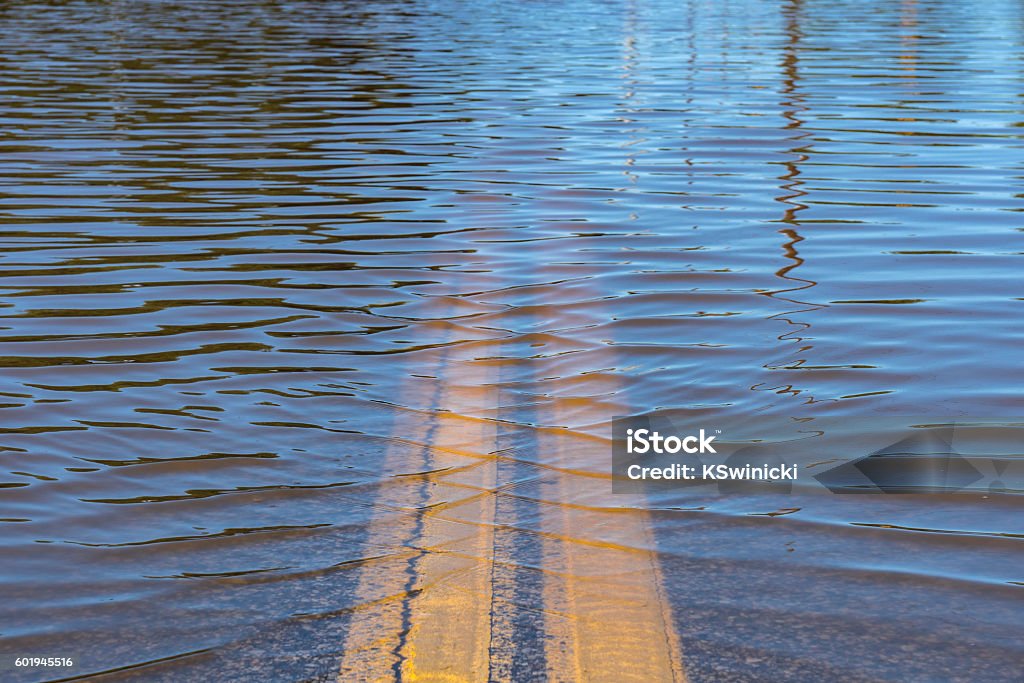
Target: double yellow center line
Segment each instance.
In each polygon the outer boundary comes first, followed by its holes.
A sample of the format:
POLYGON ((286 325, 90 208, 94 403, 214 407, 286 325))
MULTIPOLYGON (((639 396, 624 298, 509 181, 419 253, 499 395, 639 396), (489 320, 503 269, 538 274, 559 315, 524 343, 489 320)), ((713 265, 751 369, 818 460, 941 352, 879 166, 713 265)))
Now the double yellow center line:
MULTIPOLYGON (((535 648, 531 662, 543 663, 549 681, 685 681, 682 653, 660 575, 652 530, 642 508, 608 508, 611 482, 594 468, 610 459, 610 443, 563 429, 537 427, 532 438, 538 449, 539 500, 526 501, 536 507, 541 528, 525 531, 541 535, 543 605, 505 605, 495 599, 496 563, 510 560, 496 557, 496 537, 508 520, 495 519, 499 497, 513 495, 499 479, 498 431, 494 412, 501 404, 498 381, 502 360, 475 357, 471 343, 437 350, 435 378, 407 378, 400 403, 434 407, 426 410, 398 410, 392 430, 391 445, 380 468, 384 472, 430 472, 395 478, 382 486, 367 533, 369 554, 380 558, 362 564, 353 617, 342 648, 339 681, 487 681, 509 676, 509 659, 535 648), (493 617, 500 610, 526 607, 538 612, 543 636, 530 643, 515 643, 515 653, 502 645, 515 640, 506 620, 493 617), (416 505, 409 505, 409 486, 416 487, 416 505)), ((537 422, 568 425, 567 405, 552 399, 537 422)), ((574 404, 572 419, 580 420, 580 405, 574 404)), ((594 403, 595 419, 608 419, 594 403)))

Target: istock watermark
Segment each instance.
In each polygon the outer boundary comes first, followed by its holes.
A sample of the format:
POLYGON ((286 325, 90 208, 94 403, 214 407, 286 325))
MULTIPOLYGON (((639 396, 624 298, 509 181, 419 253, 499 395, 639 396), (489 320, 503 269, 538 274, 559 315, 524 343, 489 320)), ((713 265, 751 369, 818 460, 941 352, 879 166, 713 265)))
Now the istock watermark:
POLYGON ((636 416, 618 417, 613 420, 613 493, 632 493, 678 487, 707 487, 719 493, 755 492, 791 492, 798 489, 820 488, 836 493, 984 493, 1024 493, 1024 418, 951 418, 886 416, 791 418, 713 418, 703 413, 698 421, 685 413, 668 411, 636 416))
POLYGON ((634 430, 630 428, 626 430, 627 436, 627 453, 644 454, 650 452, 661 454, 669 453, 674 454, 681 451, 692 454, 709 452, 717 453, 710 443, 717 437, 713 436, 706 436, 704 428, 700 430, 699 436, 691 435, 680 438, 674 435, 664 437, 658 432, 643 428, 634 430))

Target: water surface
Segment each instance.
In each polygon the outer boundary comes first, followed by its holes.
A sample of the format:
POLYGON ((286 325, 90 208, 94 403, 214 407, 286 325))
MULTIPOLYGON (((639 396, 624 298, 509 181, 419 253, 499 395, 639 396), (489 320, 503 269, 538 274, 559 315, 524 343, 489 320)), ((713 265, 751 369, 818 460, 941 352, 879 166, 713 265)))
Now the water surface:
MULTIPOLYGON (((1021 499, 1012 493, 903 496, 611 496, 607 472, 610 417, 666 408, 737 421, 746 416, 1021 415, 1024 191, 1024 12, 1018 2, 792 0, 493 2, 262 2, 15 2, 0 7, 4 75, 0 100, 0 544, 0 635, 4 652, 77 657, 73 672, 5 672, 15 682, 95 674, 95 680, 323 680, 358 678, 368 661, 345 662, 361 620, 396 619, 396 638, 409 636, 409 597, 443 544, 424 542, 440 519, 482 528, 484 546, 457 547, 467 572, 493 576, 488 676, 529 681, 561 666, 545 639, 573 614, 541 610, 556 583, 588 579, 558 559, 584 546, 588 557, 652 557, 690 680, 1020 680, 1024 620, 1021 499)), ((399 645, 375 656, 400 675, 410 663, 399 645)))

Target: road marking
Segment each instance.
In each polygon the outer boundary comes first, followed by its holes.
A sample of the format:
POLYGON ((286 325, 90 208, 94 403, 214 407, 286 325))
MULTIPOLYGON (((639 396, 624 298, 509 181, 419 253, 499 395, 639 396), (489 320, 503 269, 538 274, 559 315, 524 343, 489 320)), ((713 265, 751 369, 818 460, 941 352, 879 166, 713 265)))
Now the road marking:
MULTIPOLYGON (((447 470, 410 478, 404 485, 405 505, 378 500, 380 513, 367 530, 371 544, 384 545, 386 559, 369 564, 363 570, 356 599, 361 601, 346 637, 339 672, 339 681, 486 681, 510 667, 495 664, 514 655, 493 644, 510 642, 510 634, 493 634, 495 535, 501 520, 494 520, 497 497, 502 484, 498 480, 497 421, 479 418, 501 407, 496 381, 501 361, 472 358, 471 346, 437 352, 436 390, 430 394, 412 384, 398 402, 436 407, 433 411, 400 411, 393 428, 394 444, 381 468, 386 472, 447 470), (413 498, 418 509, 410 509, 408 486, 419 486, 413 498)), ((620 497, 611 503, 610 442, 566 429, 521 427, 530 430, 541 478, 540 529, 528 530, 541 536, 544 605, 529 606, 543 612, 544 641, 522 646, 542 648, 550 681, 686 681, 681 647, 663 585, 649 515, 641 505, 616 510, 620 497)), ((605 403, 551 400, 536 420, 550 424, 595 423, 609 419, 605 403)))
MULTIPOLYGON (((554 681, 624 682, 629 681, 668 681, 684 683, 686 679, 681 646, 664 589, 648 513, 641 508, 612 509, 620 500, 610 501, 611 478, 594 486, 595 455, 608 473, 611 447, 609 441, 560 429, 561 434, 548 430, 546 453, 555 467, 543 487, 543 516, 552 534, 545 542, 545 565, 552 569, 545 590, 545 602, 550 616, 547 659, 554 681), (597 500, 584 497, 597 490, 597 500)), ((560 413, 556 404, 553 423, 558 424, 560 413)))
POLYGON ((470 416, 498 404, 489 380, 494 370, 493 363, 457 359, 452 351, 438 352, 436 389, 422 389, 424 382, 407 379, 400 403, 433 407, 433 411, 399 410, 392 431, 394 441, 380 468, 384 473, 453 468, 441 474, 410 477, 397 504, 381 500, 377 504, 380 512, 369 525, 368 536, 370 546, 384 545, 389 559, 364 568, 356 593, 358 607, 345 637, 338 680, 392 681, 397 680, 465 681, 478 679, 481 671, 486 675, 490 637, 491 577, 496 460, 493 455, 495 422, 470 416), (409 496, 418 509, 409 509, 409 496), (418 487, 410 497, 409 486, 418 487))

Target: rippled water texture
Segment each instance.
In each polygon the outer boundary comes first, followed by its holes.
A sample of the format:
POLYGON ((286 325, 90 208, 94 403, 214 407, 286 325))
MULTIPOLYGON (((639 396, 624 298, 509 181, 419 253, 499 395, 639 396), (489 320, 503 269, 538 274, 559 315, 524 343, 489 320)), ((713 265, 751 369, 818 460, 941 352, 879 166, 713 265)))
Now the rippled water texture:
POLYGON ((4 653, 76 657, 74 671, 4 671, 11 682, 96 674, 95 680, 355 680, 380 672, 412 678, 439 655, 496 680, 622 676, 708 680, 1021 680, 1024 518, 1019 495, 613 497, 607 474, 610 417, 668 407, 737 421, 745 416, 1021 415, 1024 203, 1024 7, 1012 0, 733 0, 281 2, 3 2, 0 116, 0 634, 4 653))

